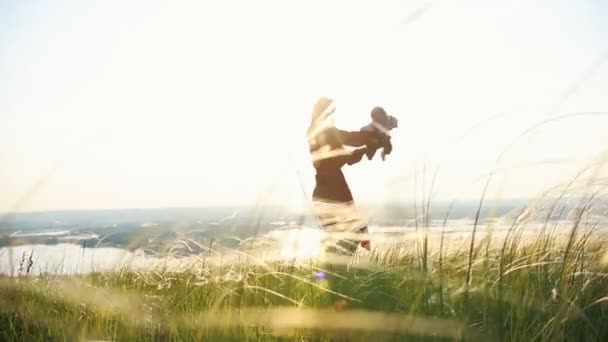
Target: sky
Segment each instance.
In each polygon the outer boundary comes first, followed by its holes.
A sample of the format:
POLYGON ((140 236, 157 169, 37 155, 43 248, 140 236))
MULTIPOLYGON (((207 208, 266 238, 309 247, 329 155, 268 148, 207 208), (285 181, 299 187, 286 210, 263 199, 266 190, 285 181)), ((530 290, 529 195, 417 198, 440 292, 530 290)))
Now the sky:
POLYGON ((315 182, 305 135, 314 101, 323 95, 335 99, 337 126, 354 131, 368 123, 371 108, 380 105, 399 118, 400 127, 393 131, 394 150, 384 163, 377 158, 344 169, 356 201, 364 203, 406 202, 427 193, 437 170, 432 196, 437 199, 478 198, 488 172, 497 169, 489 190, 495 198, 532 197, 568 180, 603 151, 608 144, 608 116, 570 113, 608 112, 608 21, 608 3, 602 0, 508 1, 467 0, 441 1, 77 1, 0 1, 0 212, 75 209, 169 207, 274 203, 305 207, 315 182), (559 115, 568 117, 542 125, 522 136, 527 129, 544 120, 559 115))

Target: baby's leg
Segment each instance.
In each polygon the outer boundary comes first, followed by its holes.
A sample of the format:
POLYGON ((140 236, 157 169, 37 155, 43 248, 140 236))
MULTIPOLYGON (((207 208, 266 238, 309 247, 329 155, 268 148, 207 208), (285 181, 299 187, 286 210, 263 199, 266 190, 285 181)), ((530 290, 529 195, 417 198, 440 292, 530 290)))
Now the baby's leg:
POLYGON ((392 151, 392 144, 389 137, 389 139, 385 140, 382 152, 381 153, 381 157, 384 162, 386 155, 390 154, 392 151))
POLYGON ((378 148, 376 147, 369 146, 368 145, 367 150, 365 153, 369 161, 370 160, 374 157, 374 156, 378 148))

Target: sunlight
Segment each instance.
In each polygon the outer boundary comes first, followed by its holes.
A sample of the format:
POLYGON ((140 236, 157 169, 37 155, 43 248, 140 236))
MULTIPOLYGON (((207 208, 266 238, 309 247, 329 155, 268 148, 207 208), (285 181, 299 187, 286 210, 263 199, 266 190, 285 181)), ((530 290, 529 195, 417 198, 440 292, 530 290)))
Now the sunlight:
MULTIPOLYGON (((336 100, 336 127, 354 131, 369 123, 371 107, 381 105, 400 120, 401 126, 393 135, 395 151, 386 163, 366 162, 345 172, 358 199, 382 204, 393 191, 408 197, 410 192, 387 183, 414 172, 417 164, 454 163, 442 168, 435 198, 450 199, 492 166, 495 158, 518 133, 551 113, 604 110, 608 106, 604 90, 608 72, 601 62, 606 49, 601 16, 590 16, 584 8, 562 7, 545 13, 541 5, 507 3, 483 8, 484 16, 470 16, 468 7, 444 4, 404 27, 402 19, 424 8, 411 2, 349 3, 349 16, 342 15, 345 6, 316 1, 296 5, 273 1, 240 4, 241 12, 223 3, 186 2, 172 7, 152 1, 145 8, 127 1, 119 11, 106 2, 75 8, 71 5, 43 4, 34 12, 18 5, 15 20, 4 20, 2 47, 10 50, 3 64, 3 88, 12 91, 0 94, 6 119, 0 129, 0 163, 11 166, 0 171, 0 211, 27 210, 114 208, 251 204, 263 190, 256 184, 271 184, 279 177, 301 169, 304 181, 313 182, 305 135, 313 102, 322 95, 336 100), (562 26, 566 18, 584 18, 588 25, 562 26), (521 23, 514 29, 509 15, 517 15, 521 23), (31 187, 46 177, 45 181, 33 191, 31 187), (247 177, 242 177, 241 167, 247 166, 247 177)), ((596 120, 579 119, 553 123, 534 132, 537 140, 521 139, 505 160, 506 166, 596 153, 606 142, 604 126, 596 120)), ((561 165, 550 170, 511 175, 504 196, 527 197, 571 175, 571 167, 561 165)), ((279 190, 287 195, 268 197, 269 201, 282 204, 301 185, 294 178, 279 190)))
POLYGON ((322 243, 325 233, 319 229, 307 228, 301 228, 297 229, 291 229, 283 231, 280 238, 281 243, 280 258, 293 259, 291 258, 300 259, 315 258, 320 256, 322 251, 322 243))

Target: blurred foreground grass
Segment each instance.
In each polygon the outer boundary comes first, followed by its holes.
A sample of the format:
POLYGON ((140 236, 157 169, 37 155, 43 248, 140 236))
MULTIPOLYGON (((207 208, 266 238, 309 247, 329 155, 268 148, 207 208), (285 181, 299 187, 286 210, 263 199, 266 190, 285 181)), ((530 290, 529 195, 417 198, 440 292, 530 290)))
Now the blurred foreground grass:
POLYGON ((555 341, 559 340, 608 341, 608 272, 606 235, 592 232, 595 226, 583 227, 579 219, 571 229, 560 234, 546 231, 525 235, 513 228, 501 241, 494 241, 490 234, 470 245, 446 253, 443 247, 427 249, 426 239, 376 252, 370 256, 320 261, 289 260, 265 262, 252 258, 216 264, 200 258, 185 271, 176 272, 163 268, 143 271, 126 268, 114 273, 100 273, 78 276, 5 277, 0 279, 0 339, 9 341, 78 340, 273 341, 323 341, 338 340, 361 341, 399 340, 442 341, 459 340, 555 341))

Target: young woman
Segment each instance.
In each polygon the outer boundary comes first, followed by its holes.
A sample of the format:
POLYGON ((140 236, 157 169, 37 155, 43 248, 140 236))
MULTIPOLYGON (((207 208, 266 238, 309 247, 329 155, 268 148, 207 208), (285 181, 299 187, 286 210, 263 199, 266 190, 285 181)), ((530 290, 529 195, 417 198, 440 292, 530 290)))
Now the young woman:
POLYGON ((356 233, 367 233, 367 225, 355 207, 352 194, 341 169, 345 164, 352 165, 359 162, 364 154, 372 149, 376 149, 388 145, 387 136, 375 131, 346 131, 335 128, 333 120, 333 101, 328 98, 321 98, 316 103, 313 109, 308 135, 310 151, 314 167, 316 171, 314 191, 312 197, 315 214, 318 218, 322 227, 329 232, 352 234, 350 237, 339 239, 337 245, 339 252, 353 254, 359 245, 369 250, 371 246, 368 239, 357 239, 356 233), (357 147, 354 149, 348 149, 344 146, 357 147))

